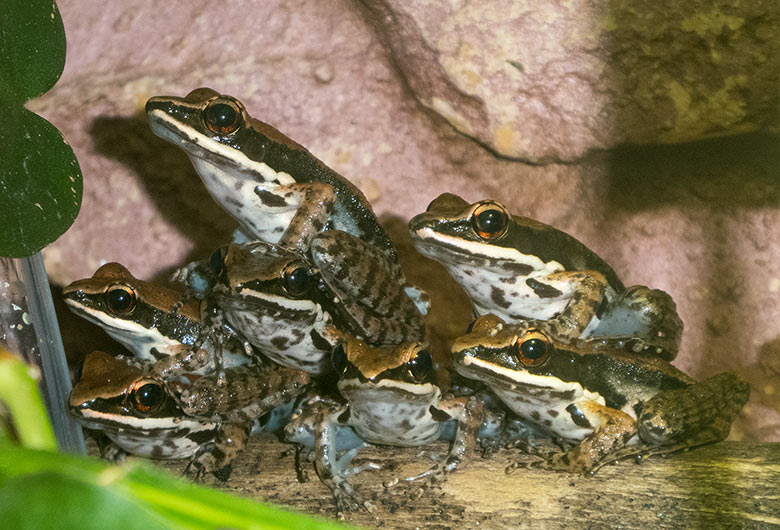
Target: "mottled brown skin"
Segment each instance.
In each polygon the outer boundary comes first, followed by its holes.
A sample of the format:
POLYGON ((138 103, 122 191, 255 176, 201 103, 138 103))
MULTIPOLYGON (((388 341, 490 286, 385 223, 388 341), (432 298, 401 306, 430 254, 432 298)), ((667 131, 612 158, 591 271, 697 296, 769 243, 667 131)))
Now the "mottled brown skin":
POLYGON ((486 315, 475 322, 470 333, 456 340, 452 348, 456 370, 462 375, 484 381, 516 413, 548 430, 558 438, 577 444, 566 452, 547 455, 544 461, 531 465, 575 473, 594 472, 607 463, 632 456, 641 457, 684 449, 725 439, 733 421, 749 397, 749 386, 731 373, 722 373, 698 383, 660 358, 631 355, 621 350, 588 349, 577 350, 558 341, 544 328, 507 324, 494 315, 486 315))
POLYGON ((394 345, 406 342, 417 342, 425 340, 425 329, 423 318, 415 304, 405 291, 406 283, 401 283, 392 266, 378 249, 345 232, 337 231, 325 231, 312 241, 311 255, 325 282, 336 295, 349 314, 357 321, 362 338, 375 345, 390 344, 394 345))
POLYGON ((225 384, 217 386, 213 377, 202 377, 187 385, 182 385, 178 401, 184 413, 189 416, 217 421, 253 421, 275 407, 291 400, 304 392, 311 381, 311 376, 305 372, 296 369, 278 366, 267 366, 262 368, 252 367, 236 367, 225 371, 225 384))

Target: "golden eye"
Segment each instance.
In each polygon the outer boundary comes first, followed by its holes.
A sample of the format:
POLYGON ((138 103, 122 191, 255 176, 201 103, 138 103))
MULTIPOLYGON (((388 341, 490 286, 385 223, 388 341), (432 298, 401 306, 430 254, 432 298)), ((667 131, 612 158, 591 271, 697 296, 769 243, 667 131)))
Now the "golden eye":
POLYGON ((137 384, 129 396, 132 407, 142 415, 150 415, 155 413, 162 405, 165 399, 166 394, 162 386, 158 383, 154 381, 147 381, 137 384))
POLYGON ((118 284, 110 287, 105 293, 105 303, 107 308, 114 314, 130 314, 135 307, 137 299, 137 295, 132 287, 122 284, 118 284))
POLYGON ((312 279, 306 266, 300 262, 294 262, 287 265, 283 271, 282 280, 282 285, 285 292, 292 297, 296 298, 304 295, 308 291, 312 284, 312 279))
POLYGON ((487 201, 478 205, 471 216, 472 227, 475 233, 481 238, 485 240, 495 240, 502 236, 507 230, 509 223, 509 215, 505 208, 500 204, 492 201, 487 201))
POLYGON ((517 360, 526 367, 537 367, 543 365, 548 359, 553 350, 553 346, 545 335, 538 331, 530 330, 526 335, 517 341, 517 360))
POLYGON ((225 135, 229 135, 238 130, 241 124, 241 111, 237 104, 233 101, 228 99, 217 99, 208 104, 203 112, 203 116, 205 123, 209 130, 216 134, 225 135))

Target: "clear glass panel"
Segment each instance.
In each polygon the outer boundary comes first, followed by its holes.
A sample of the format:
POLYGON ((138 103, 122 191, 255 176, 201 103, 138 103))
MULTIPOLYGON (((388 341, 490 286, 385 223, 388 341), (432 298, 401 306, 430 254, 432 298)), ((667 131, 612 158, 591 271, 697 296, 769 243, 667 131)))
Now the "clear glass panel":
POLYGON ((71 386, 67 364, 41 253, 36 253, 33 257, 21 259, 0 258, 0 344, 10 351, 17 354, 29 363, 39 367, 42 375, 41 390, 60 448, 71 453, 85 453, 85 445, 81 427, 67 414, 66 405, 71 386))

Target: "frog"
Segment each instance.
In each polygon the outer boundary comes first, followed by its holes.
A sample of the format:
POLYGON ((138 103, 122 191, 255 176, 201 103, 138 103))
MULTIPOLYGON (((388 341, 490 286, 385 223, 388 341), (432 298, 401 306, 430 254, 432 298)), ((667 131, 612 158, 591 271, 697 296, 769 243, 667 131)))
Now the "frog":
POLYGON ((69 412, 86 428, 94 430, 108 437, 112 443, 101 446, 101 454, 110 460, 119 461, 129 454, 156 459, 171 460, 188 459, 185 476, 195 480, 202 480, 209 471, 225 481, 229 475, 231 462, 244 446, 251 431, 251 424, 246 422, 225 422, 200 419, 189 416, 180 408, 175 391, 159 376, 102 351, 94 351, 86 356, 82 364, 80 377, 72 389, 68 402, 69 412))
MULTIPOLYGON (((231 243, 223 247, 209 260, 217 278, 208 303, 221 315, 214 318, 224 321, 273 361, 282 365, 303 370, 315 376, 324 376, 332 372, 331 351, 341 341, 341 332, 350 332, 372 343, 394 343, 410 338, 423 338, 425 329, 421 320, 406 317, 416 309, 403 294, 400 285, 385 281, 375 287, 375 294, 384 292, 387 298, 369 307, 355 302, 352 296, 335 292, 320 270, 309 259, 297 252, 271 243, 256 241, 242 244, 231 243)), ((339 272, 341 285, 347 285, 352 274, 365 274, 364 285, 374 284, 371 271, 364 271, 361 255, 353 256, 349 247, 339 246, 330 250, 339 254, 330 270, 339 272)), ((344 232, 332 231, 351 242, 356 240, 344 232)))
POLYGON ((394 267, 398 263, 397 254, 387 234, 378 221, 366 197, 356 186, 323 163, 302 146, 272 126, 249 115, 244 104, 233 96, 220 94, 211 88, 200 87, 183 97, 155 95, 146 102, 146 113, 151 129, 155 134, 185 151, 210 194, 239 224, 243 233, 250 240, 258 239, 305 252, 314 236, 325 229, 331 228, 347 232, 381 250, 394 267))
POLYGON ((163 377, 176 373, 188 372, 203 375, 216 369, 261 363, 261 356, 247 343, 231 334, 205 333, 202 318, 201 301, 194 298, 183 300, 183 292, 157 283, 143 281, 133 277, 127 268, 115 261, 103 265, 89 278, 72 282, 63 289, 63 296, 68 307, 76 314, 97 325, 132 352, 133 356, 128 362, 155 363, 154 371, 163 377))
MULTIPOLYGON (((489 314, 480 317, 472 324, 471 331, 455 340, 452 346, 453 368, 464 377, 484 382, 516 415, 541 427, 570 448, 564 451, 554 451, 531 466, 571 473, 593 474, 605 464, 631 457, 641 460, 655 454, 665 454, 723 440, 728 436, 731 424, 749 398, 750 386, 728 371, 698 382, 660 357, 635 355, 616 347, 609 349, 572 346, 556 339, 549 329, 535 323, 512 324, 498 316, 489 314)), ((513 463, 507 471, 526 465, 513 463)))
MULTIPOLYGON (((458 468, 476 447, 480 428, 487 425, 485 412, 480 401, 473 397, 442 399, 442 393, 436 382, 433 362, 425 343, 406 343, 390 346, 374 346, 345 333, 341 342, 333 351, 331 359, 339 376, 337 388, 344 401, 318 400, 313 407, 310 402, 308 417, 294 417, 284 431, 286 440, 306 444, 307 437, 314 433, 315 468, 319 477, 333 492, 338 516, 343 519, 344 511, 355 504, 373 512, 373 505, 362 497, 350 484, 347 477, 368 468, 378 467, 372 463, 356 468, 348 468, 350 461, 365 443, 403 447, 414 447, 428 445, 446 435, 453 442, 445 458, 420 474, 386 483, 389 488, 400 482, 409 483, 423 480, 425 485, 439 481, 458 468), (353 433, 343 433, 348 427, 353 433)), ((495 422, 490 421, 490 430, 496 430, 495 422)))
MULTIPOLYGON (((416 286, 407 283, 400 266, 395 248, 362 192, 348 180, 327 166, 306 149, 270 125, 250 116, 241 102, 232 96, 222 95, 210 88, 197 88, 184 97, 157 96, 147 100, 146 111, 152 131, 163 139, 180 147, 186 152, 210 194, 239 223, 240 229, 234 238, 235 243, 258 240, 276 244, 309 256, 324 273, 328 274, 326 263, 319 261, 323 248, 334 246, 334 237, 340 246, 344 244, 336 232, 348 234, 356 240, 350 244, 367 247, 361 251, 373 260, 370 270, 379 270, 395 284, 402 285, 404 293, 417 307, 419 314, 411 317, 418 319, 427 313, 429 306, 427 294, 416 286), (314 239, 319 239, 318 245, 312 246, 314 239)), ((354 277, 344 288, 351 289, 358 283, 351 296, 368 296, 376 285, 360 283, 360 277, 354 277)), ((330 276, 332 289, 338 282, 335 273, 330 276)), ((369 296, 363 304, 371 307, 373 299, 369 296)))
POLYGON ((631 351, 660 357, 667 361, 673 360, 678 353, 683 326, 672 297, 664 291, 639 285, 626 287, 609 264, 578 240, 563 231, 529 218, 513 215, 497 200, 483 200, 470 204, 456 194, 444 193, 432 201, 425 212, 414 217, 409 224, 415 247, 422 254, 443 264, 471 298, 476 315, 494 314, 510 322, 546 319, 559 339, 568 341, 593 340, 608 347, 614 342, 631 351))

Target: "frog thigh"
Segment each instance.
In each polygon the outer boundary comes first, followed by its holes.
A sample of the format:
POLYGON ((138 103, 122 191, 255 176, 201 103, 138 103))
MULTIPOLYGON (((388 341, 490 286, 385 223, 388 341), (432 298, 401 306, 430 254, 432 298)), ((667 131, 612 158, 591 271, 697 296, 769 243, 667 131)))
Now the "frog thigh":
POLYGON ((664 291, 643 286, 632 286, 612 300, 606 308, 597 325, 586 335, 588 338, 605 337, 624 340, 634 338, 641 339, 649 353, 655 352, 663 359, 669 361, 674 359, 678 351, 684 325, 678 315, 675 303, 671 296, 664 291))

